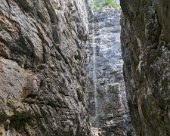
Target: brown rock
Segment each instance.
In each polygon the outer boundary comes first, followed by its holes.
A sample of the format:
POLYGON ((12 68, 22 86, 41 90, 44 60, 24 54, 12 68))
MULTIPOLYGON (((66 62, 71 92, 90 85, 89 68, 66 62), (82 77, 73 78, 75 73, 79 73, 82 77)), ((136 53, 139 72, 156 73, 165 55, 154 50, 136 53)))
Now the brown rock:
POLYGON ((43 1, 21 0, 1 0, 0 3, 0 127, 0 133, 6 133, 3 126, 7 119, 11 122, 8 125, 10 135, 27 136, 25 135, 34 136, 90 136, 90 132, 86 104, 86 97, 84 91, 85 75, 80 73, 84 73, 84 64, 85 54, 84 47, 86 44, 85 40, 88 30, 86 7, 84 1, 76 0, 47 0, 43 1), (73 63, 73 58, 79 53, 81 54, 78 63, 73 63))

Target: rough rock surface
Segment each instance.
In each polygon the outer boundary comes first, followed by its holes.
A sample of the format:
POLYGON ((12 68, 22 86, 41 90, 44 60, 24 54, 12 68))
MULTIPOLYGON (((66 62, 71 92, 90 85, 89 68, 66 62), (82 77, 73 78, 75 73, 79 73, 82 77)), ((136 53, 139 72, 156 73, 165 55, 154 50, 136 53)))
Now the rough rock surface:
POLYGON ((90 136, 87 110, 86 103, 85 75, 84 68, 85 53, 83 48, 86 43, 88 27, 87 26, 87 20, 86 7, 83 0, 0 0, 0 135, 17 136, 90 136))
POLYGON ((122 35, 121 33, 122 44, 123 58, 125 63, 124 68, 124 73, 126 85, 129 106, 133 125, 137 136, 170 136, 170 71, 170 24, 170 5, 169 0, 121 0, 121 4, 123 12, 122 19, 122 35))
POLYGON ((95 134, 95 136, 98 136, 97 132, 105 136, 125 136, 130 135, 130 118, 129 118, 125 91, 125 87, 123 77, 123 61, 121 56, 120 33, 120 15, 121 11, 117 9, 106 9, 106 8, 102 11, 94 11, 94 15, 91 19, 90 28, 90 46, 87 50, 89 53, 89 60, 87 70, 89 81, 88 85, 89 95, 89 109, 91 117, 92 126, 94 127, 93 131, 95 134))

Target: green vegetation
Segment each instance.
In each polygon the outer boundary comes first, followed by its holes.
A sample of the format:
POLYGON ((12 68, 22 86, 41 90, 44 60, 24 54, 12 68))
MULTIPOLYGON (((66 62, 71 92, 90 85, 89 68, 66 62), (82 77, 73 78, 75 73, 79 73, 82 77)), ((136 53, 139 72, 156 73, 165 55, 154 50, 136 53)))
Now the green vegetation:
POLYGON ((95 11, 101 11, 105 8, 103 7, 116 8, 120 8, 120 5, 114 0, 104 0, 104 2, 102 3, 99 2, 99 0, 93 0, 91 4, 92 9, 95 11))
POLYGON ((103 6, 102 5, 99 1, 100 0, 93 0, 92 5, 91 6, 94 11, 102 11, 103 10, 103 6))

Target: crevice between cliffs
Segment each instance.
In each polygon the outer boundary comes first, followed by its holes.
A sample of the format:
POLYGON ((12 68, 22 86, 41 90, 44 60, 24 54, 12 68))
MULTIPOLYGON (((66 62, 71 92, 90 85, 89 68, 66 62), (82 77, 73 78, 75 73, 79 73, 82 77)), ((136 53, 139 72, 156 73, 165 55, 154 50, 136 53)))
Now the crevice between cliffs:
POLYGON ((92 130, 93 136, 131 136, 132 134, 131 125, 131 121, 128 108, 125 89, 125 85, 123 75, 123 63, 121 50, 120 37, 121 28, 120 24, 120 20, 121 12, 120 8, 115 8, 103 7, 103 10, 92 10, 89 26, 90 34, 89 39, 89 43, 87 49, 88 59, 87 64, 87 79, 88 83, 87 84, 89 99, 89 103, 90 121, 92 126, 92 130))

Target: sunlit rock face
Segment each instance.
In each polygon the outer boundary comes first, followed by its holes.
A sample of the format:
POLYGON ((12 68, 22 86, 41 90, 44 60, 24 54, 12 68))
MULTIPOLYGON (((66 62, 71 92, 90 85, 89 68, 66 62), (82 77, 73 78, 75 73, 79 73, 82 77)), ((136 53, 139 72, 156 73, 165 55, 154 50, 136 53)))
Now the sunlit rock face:
POLYGON ((87 103, 85 84, 85 77, 84 66, 85 56, 84 47, 86 43, 88 29, 86 7, 83 0, 0 0, 0 135, 17 136, 90 136, 86 101, 87 103))
POLYGON ((130 111, 132 119, 133 126, 135 130, 137 136, 170 136, 170 71, 170 31, 170 4, 168 0, 148 0, 150 1, 142 0, 122 0, 121 5, 123 12, 121 24, 122 26, 122 32, 121 36, 123 56, 124 62, 124 73, 127 93, 130 111))
POLYGON ((88 76, 89 80, 88 84, 89 96, 89 109, 91 122, 94 129, 92 129, 96 136, 100 135, 107 136, 130 136, 131 132, 130 131, 130 119, 128 113, 127 103, 126 99, 125 88, 123 77, 123 61, 121 56, 120 35, 120 15, 121 11, 117 9, 105 9, 102 11, 94 11, 94 15, 91 19, 90 28, 90 35, 89 48, 87 49, 89 58, 87 69, 88 76))

